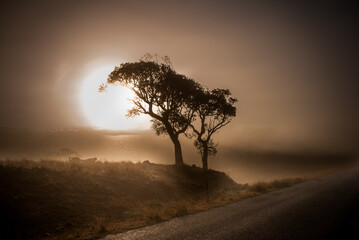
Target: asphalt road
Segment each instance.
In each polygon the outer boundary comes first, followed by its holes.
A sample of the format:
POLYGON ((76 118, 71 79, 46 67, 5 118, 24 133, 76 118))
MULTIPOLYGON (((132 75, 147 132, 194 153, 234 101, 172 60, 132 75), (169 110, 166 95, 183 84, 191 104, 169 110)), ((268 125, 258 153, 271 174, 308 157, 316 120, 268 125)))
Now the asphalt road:
POLYGON ((226 206, 199 213, 178 218, 155 225, 105 237, 104 240, 133 240, 137 239, 156 240, 191 240, 198 239, 219 240, 236 239, 240 240, 253 239, 288 239, 292 240, 299 239, 359 239, 359 168, 342 171, 319 179, 298 184, 292 187, 272 192, 248 199, 226 206))

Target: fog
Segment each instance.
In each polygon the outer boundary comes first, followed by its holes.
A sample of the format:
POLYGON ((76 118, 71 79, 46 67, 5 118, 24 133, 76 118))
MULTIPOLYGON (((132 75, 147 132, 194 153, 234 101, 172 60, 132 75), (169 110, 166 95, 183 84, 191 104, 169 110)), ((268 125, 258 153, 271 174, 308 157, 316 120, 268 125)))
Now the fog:
MULTIPOLYGON (((172 145, 166 137, 157 137, 149 130, 144 132, 136 131, 116 134, 97 130, 84 115, 79 98, 84 79, 89 72, 105 65, 116 65, 128 61, 136 61, 147 52, 170 56, 175 70, 211 88, 229 88, 237 100, 238 116, 214 138, 220 143, 218 156, 210 161, 210 167, 226 171, 239 181, 295 175, 296 171, 280 170, 280 166, 304 165, 314 170, 326 165, 321 159, 330 156, 331 161, 340 164, 358 153, 359 133, 358 93, 359 89, 357 64, 358 36, 356 9, 349 3, 310 3, 279 1, 272 3, 265 1, 160 1, 143 1, 56 1, 8 2, 2 5, 0 17, 0 29, 2 36, 0 40, 0 96, 1 158, 67 158, 69 154, 77 154, 84 157, 96 157, 105 160, 151 161, 161 163, 172 163, 172 145), (268 176, 262 170, 274 165, 278 166, 268 176)), ((190 140, 182 139, 185 163, 200 165, 199 156, 194 149, 190 140)))
MULTIPOLYGON (((33 160, 49 160, 68 161, 69 157, 77 156, 84 159, 96 157, 100 161, 119 161, 142 162, 147 160, 153 163, 164 164, 174 164, 174 153, 172 144, 167 136, 157 136, 150 131, 136 134, 123 132, 104 131, 87 129, 69 129, 38 131, 1 129, 0 148, 0 160, 9 160, 13 161, 26 159, 33 160)), ((293 177, 315 177, 331 171, 357 164, 357 158, 355 153, 346 151, 326 151, 322 149, 305 147, 300 148, 275 142, 251 142, 251 138, 242 139, 238 138, 238 142, 231 142, 225 141, 219 143, 217 156, 209 158, 209 167, 226 173, 236 181, 240 183, 248 183, 293 177), (274 148, 280 144, 280 148, 274 148)), ((190 139, 181 138, 185 164, 202 167, 201 159, 190 139)))

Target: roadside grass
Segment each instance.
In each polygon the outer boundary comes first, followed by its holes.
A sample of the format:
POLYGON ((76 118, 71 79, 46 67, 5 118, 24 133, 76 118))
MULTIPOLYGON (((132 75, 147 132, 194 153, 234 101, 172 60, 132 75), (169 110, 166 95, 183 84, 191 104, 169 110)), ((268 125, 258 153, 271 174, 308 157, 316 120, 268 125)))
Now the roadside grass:
POLYGON ((142 163, 122 162, 64 162, 47 160, 35 161, 26 160, 12 161, 0 161, 0 211, 3 221, 1 226, 4 239, 92 239, 107 235, 145 226, 168 220, 172 218, 221 206, 266 192, 291 186, 304 180, 299 178, 278 180, 270 182, 261 182, 250 185, 241 185, 236 183, 224 173, 212 170, 205 172, 198 167, 165 165, 154 164, 147 162, 142 163), (209 184, 209 199, 206 194, 206 180, 209 184))
POLYGON ((258 193, 262 193, 270 191, 277 190, 283 188, 289 187, 295 184, 303 182, 303 178, 285 178, 287 179, 275 180, 268 182, 258 182, 250 185, 247 190, 251 192, 258 193))

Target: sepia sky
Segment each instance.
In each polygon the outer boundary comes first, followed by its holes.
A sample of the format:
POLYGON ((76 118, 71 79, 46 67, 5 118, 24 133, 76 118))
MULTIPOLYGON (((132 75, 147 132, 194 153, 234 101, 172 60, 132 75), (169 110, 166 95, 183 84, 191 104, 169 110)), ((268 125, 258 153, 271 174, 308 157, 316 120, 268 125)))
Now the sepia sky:
POLYGON ((348 2, 332 1, 315 2, 293 1, 151 1, 5 1, 0 8, 0 55, 0 127, 40 129, 49 128, 92 127, 82 112, 79 96, 84 79, 89 73, 98 67, 119 65, 123 61, 135 61, 148 52, 170 57, 176 70, 211 88, 229 88, 238 101, 238 116, 231 125, 222 131, 223 141, 236 141, 238 136, 242 136, 242 142, 252 138, 253 142, 265 140, 277 143, 289 141, 305 145, 322 145, 329 148, 335 147, 357 151, 359 139, 359 131, 358 30, 357 6, 348 2))

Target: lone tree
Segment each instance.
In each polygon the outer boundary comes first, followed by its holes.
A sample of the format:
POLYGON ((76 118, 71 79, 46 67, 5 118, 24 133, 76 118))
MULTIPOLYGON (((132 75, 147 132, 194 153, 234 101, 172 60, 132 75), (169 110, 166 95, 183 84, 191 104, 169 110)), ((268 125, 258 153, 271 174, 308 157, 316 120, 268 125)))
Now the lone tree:
MULTIPOLYGON (((114 69, 110 74, 107 80, 107 84, 113 84, 117 83, 130 89, 136 94, 132 100, 134 107, 128 111, 128 116, 133 116, 141 114, 146 114, 152 117, 152 127, 158 135, 164 134, 168 134, 174 145, 175 155, 175 164, 180 165, 184 164, 183 159, 181 145, 179 139, 179 135, 186 132, 195 115, 195 110, 192 106, 194 102, 194 96, 196 96, 198 91, 202 91, 202 87, 193 80, 183 75, 177 73, 172 67, 168 58, 164 58, 164 63, 159 63, 153 60, 153 57, 146 55, 147 59, 134 62, 124 63, 114 69)), ((101 85, 100 91, 105 89, 108 85, 101 85)))
POLYGON ((233 106, 237 99, 230 97, 232 95, 228 89, 215 89, 213 90, 204 90, 201 95, 197 95, 195 102, 197 102, 196 115, 198 115, 198 118, 196 122, 190 124, 196 138, 194 142, 195 147, 199 150, 202 158, 203 168, 204 170, 208 170, 208 155, 215 155, 217 152, 216 145, 212 139, 213 134, 223 127, 231 122, 232 118, 236 116, 236 107, 233 106))

